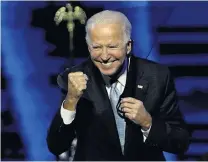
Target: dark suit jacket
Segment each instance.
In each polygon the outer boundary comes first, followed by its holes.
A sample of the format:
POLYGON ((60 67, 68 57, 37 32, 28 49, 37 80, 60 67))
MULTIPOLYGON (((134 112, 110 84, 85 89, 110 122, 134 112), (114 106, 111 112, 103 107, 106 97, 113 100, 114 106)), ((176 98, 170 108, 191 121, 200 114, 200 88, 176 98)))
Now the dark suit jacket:
POLYGON ((166 151, 172 153, 183 153, 187 148, 189 144, 189 133, 186 128, 183 118, 179 110, 174 82, 170 75, 168 68, 153 62, 132 56, 129 71, 127 75, 127 82, 122 97, 133 97, 142 101, 146 109, 152 115, 152 126, 149 134, 145 142, 143 142, 143 136, 140 126, 126 119, 126 133, 124 155, 122 153, 113 113, 103 79, 100 72, 94 65, 90 59, 79 65, 65 71, 58 76, 58 84, 63 91, 67 94, 67 78, 69 72, 81 71, 88 75, 88 79, 87 88, 79 101, 77 106, 75 120, 69 125, 65 125, 60 115, 60 107, 49 128, 47 139, 48 147, 53 154, 58 155, 68 150, 74 137, 76 136, 78 141, 74 160, 82 161, 83 160, 92 161, 96 160, 111 161, 136 160, 134 161, 146 160, 150 161, 154 160, 165 160, 162 151, 166 151), (143 89, 138 88, 137 85, 142 85, 143 89))

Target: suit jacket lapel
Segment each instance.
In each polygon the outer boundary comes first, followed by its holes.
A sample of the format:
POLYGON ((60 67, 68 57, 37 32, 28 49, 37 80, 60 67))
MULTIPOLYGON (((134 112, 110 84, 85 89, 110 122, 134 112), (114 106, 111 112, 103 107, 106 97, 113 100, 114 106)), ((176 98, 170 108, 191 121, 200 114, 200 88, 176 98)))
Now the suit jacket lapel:
MULTIPOLYGON (((132 97, 140 100, 143 102, 144 102, 146 94, 146 91, 148 87, 148 83, 144 78, 144 72, 142 66, 139 64, 138 59, 137 59, 133 56, 131 56, 131 60, 129 70, 127 75, 127 79, 125 88, 123 93, 121 97, 132 97)), ((133 131, 135 127, 135 123, 134 123, 128 119, 126 119, 126 129, 125 148, 125 153, 127 153, 129 146, 133 143, 135 139, 132 138, 134 138, 133 131)), ((139 135, 137 138, 142 140, 143 137, 141 133, 139 131, 138 135, 139 135)), ((140 127, 138 124, 138 129, 140 129, 140 127)))
POLYGON ((89 79, 87 87, 88 91, 88 95, 93 103, 96 110, 95 110, 98 116, 99 115, 100 117, 107 129, 109 134, 109 137, 105 137, 110 139, 112 143, 114 143, 117 147, 120 152, 121 152, 120 142, 119 139, 114 116, 110 101, 108 96, 104 81, 100 72, 95 66, 92 62, 90 64, 88 74, 89 72, 89 79))
POLYGON ((137 73, 138 78, 137 76, 136 80, 135 91, 135 95, 134 97, 139 100, 143 102, 144 103, 145 103, 146 95, 147 97, 147 92, 149 85, 148 80, 145 78, 144 69, 141 62, 140 61, 139 59, 137 63, 135 63, 136 65, 135 69, 136 69, 138 70, 134 72, 137 73))
POLYGON ((144 78, 144 72, 142 66, 139 64, 137 59, 132 55, 131 58, 130 66, 128 71, 127 76, 126 85, 124 91, 121 96, 122 98, 125 97, 131 97, 136 98, 142 101, 144 101, 146 93, 145 93, 148 87, 148 83, 144 78))

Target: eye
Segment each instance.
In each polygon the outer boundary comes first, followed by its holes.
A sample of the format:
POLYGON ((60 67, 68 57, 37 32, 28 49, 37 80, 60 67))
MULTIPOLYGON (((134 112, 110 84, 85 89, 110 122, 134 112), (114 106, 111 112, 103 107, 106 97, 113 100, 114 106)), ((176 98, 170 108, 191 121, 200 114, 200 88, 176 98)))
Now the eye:
POLYGON ((93 49, 100 49, 102 47, 98 46, 92 46, 93 49))
POLYGON ((115 45, 111 45, 108 47, 114 49, 112 48, 117 48, 119 47, 115 45))

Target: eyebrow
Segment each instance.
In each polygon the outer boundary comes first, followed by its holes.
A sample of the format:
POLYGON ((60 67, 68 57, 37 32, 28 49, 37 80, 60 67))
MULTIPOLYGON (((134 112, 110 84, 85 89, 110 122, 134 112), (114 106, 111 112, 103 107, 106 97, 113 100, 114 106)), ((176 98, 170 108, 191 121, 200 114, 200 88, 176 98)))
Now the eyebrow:
MULTIPOLYGON (((111 43, 113 44, 110 43, 105 46, 117 46, 121 43, 111 43)), ((91 43, 93 44, 90 45, 95 46, 104 46, 100 44, 98 44, 94 43, 96 44, 91 43)))
POLYGON ((95 46, 100 46, 100 44, 93 44, 93 43, 90 45, 95 46))

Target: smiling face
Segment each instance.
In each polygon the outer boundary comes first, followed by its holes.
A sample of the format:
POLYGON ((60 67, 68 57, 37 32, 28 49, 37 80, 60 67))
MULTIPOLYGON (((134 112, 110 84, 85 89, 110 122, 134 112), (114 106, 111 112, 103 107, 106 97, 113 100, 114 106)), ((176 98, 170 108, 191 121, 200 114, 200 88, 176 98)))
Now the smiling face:
POLYGON ((115 74, 122 65, 126 57, 126 54, 130 52, 131 50, 131 44, 130 42, 125 44, 124 39, 124 33, 122 29, 120 24, 96 24, 93 28, 91 28, 89 32, 90 44, 89 42, 88 47, 91 57, 91 58, 96 67, 99 69, 102 74, 109 76, 115 74))

